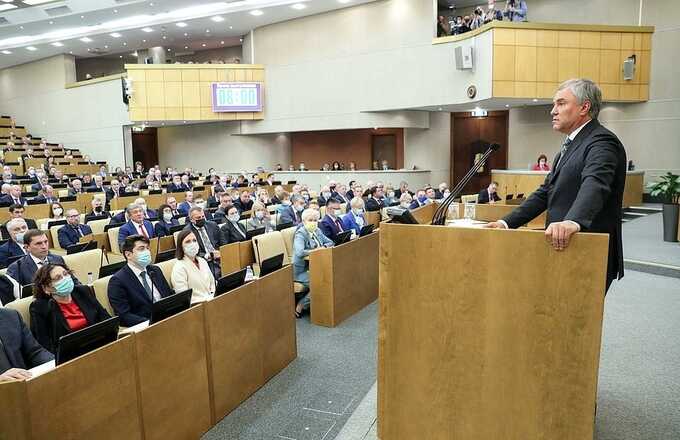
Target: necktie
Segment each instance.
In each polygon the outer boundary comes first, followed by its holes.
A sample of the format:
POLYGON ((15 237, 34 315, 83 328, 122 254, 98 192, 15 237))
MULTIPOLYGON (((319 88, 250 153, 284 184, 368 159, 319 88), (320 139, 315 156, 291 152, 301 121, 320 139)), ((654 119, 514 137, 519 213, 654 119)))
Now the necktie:
POLYGON ((142 281, 143 286, 152 302, 153 302, 153 298, 152 289, 147 280, 146 274, 147 275, 146 271, 143 271, 139 273, 142 281))
POLYGON ((139 227, 140 232, 144 237, 148 239, 149 238, 147 233, 146 229, 143 224, 140 224, 139 227))
POLYGON ((555 164, 554 169, 558 169, 557 168, 561 162, 561 160, 568 149, 569 145, 573 142, 572 141, 568 136, 563 143, 561 149, 560 154, 555 164))
POLYGON ((335 221, 336 224, 339 232, 342 232, 343 230, 341 222, 336 218, 335 221))
POLYGON ((312 236, 313 241, 316 243, 317 247, 321 247, 321 244, 319 240, 316 235, 317 234, 312 233, 311 238, 312 236))
POLYGON ((79 226, 75 228, 75 229, 79 235, 81 237, 85 236, 84 235, 81 230, 79 226))
POLYGON ((213 253, 215 250, 205 230, 205 228, 199 228, 199 233, 201 236, 202 241, 203 239, 204 247, 207 253, 213 253))

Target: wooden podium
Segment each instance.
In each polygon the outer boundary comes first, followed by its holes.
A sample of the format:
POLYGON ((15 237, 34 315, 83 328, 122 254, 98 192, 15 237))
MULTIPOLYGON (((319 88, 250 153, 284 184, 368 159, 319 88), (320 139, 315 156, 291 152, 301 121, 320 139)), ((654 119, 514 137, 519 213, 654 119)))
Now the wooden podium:
POLYGON ((486 440, 491 439, 516 440, 541 439, 579 440, 592 439, 593 435, 608 246, 608 236, 601 234, 577 234, 566 251, 556 252, 547 244, 542 231, 520 230, 496 230, 382 223, 380 233, 380 302, 378 404, 379 437, 383 440, 442 439, 486 440))

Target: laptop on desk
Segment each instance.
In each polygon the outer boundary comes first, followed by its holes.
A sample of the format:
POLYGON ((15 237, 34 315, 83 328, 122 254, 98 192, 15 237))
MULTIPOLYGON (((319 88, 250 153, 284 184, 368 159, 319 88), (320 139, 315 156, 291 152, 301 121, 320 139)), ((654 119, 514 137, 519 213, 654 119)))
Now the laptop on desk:
POLYGON ((218 280, 216 288, 215 297, 223 294, 242 286, 245 282, 247 272, 247 268, 237 271, 222 277, 218 280))

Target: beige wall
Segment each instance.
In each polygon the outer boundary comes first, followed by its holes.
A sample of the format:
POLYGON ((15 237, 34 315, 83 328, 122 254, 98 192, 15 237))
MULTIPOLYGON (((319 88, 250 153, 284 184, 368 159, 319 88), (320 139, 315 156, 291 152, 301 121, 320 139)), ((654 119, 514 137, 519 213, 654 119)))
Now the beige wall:
MULTIPOLYGON (((647 170, 646 181, 652 180, 658 175, 670 170, 680 171, 680 139, 677 133, 680 122, 680 65, 670 54, 677 53, 680 46, 680 2, 673 0, 643 1, 642 24, 656 26, 652 41, 652 59, 649 101, 645 103, 606 105, 599 116, 602 123, 619 136, 626 148, 629 159, 634 161, 638 170, 647 170)), ((563 136, 552 132, 548 113, 549 107, 511 109, 509 128, 509 167, 523 169, 542 152, 552 158, 557 151, 563 136)), ((613 18, 607 20, 607 24, 637 24, 639 2, 626 0, 619 2, 599 0, 588 2, 590 10, 594 15, 611 13, 613 18)), ((544 15, 556 7, 557 1, 532 1, 533 9, 544 15)), ((561 13, 566 15, 566 9, 578 11, 578 7, 565 5, 561 13)))
POLYGON ((213 167, 220 171, 230 171, 253 170, 258 166, 262 166, 266 169, 273 169, 277 163, 289 165, 291 153, 290 137, 286 134, 249 136, 238 136, 239 122, 224 122, 181 126, 163 127, 158 129, 158 148, 160 165, 164 167, 168 166, 179 167, 191 167, 203 171, 213 167))
POLYGON ((195 63, 203 63, 215 60, 220 60, 228 64, 233 63, 238 59, 243 62, 241 46, 233 46, 231 47, 222 47, 224 48, 197 51, 192 54, 182 55, 174 57, 174 60, 184 63, 191 61, 195 63))
POLYGON ((404 144, 404 169, 410 169, 414 168, 431 170, 431 180, 430 184, 435 185, 442 182, 450 182, 450 149, 451 123, 451 114, 447 112, 429 112, 430 129, 406 129, 404 144))

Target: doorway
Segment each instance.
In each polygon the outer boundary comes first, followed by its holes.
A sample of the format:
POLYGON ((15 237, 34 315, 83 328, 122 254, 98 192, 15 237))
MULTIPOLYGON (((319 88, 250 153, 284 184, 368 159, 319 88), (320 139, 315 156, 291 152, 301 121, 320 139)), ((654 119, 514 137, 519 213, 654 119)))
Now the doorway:
POLYGON ((508 141, 508 111, 490 111, 486 117, 473 117, 470 112, 452 113, 451 150, 451 181, 453 186, 460 181, 472 167, 476 159, 484 153, 490 144, 497 143, 501 145, 501 149, 490 156, 485 165, 470 181, 464 188, 462 194, 476 194, 482 189, 488 186, 491 181, 491 169, 507 169, 508 141))
POLYGON ((133 162, 141 162, 146 170, 159 163, 159 159, 157 137, 157 128, 153 127, 146 127, 143 131, 139 132, 132 131, 132 140, 133 162))
POLYGON ((386 160, 389 166, 389 169, 397 169, 397 144, 396 135, 392 134, 382 134, 378 135, 372 135, 372 161, 373 163, 377 162, 379 169, 383 160, 386 160))

